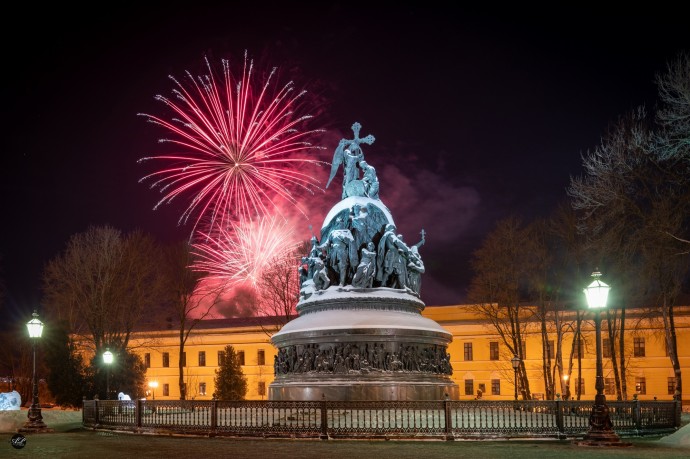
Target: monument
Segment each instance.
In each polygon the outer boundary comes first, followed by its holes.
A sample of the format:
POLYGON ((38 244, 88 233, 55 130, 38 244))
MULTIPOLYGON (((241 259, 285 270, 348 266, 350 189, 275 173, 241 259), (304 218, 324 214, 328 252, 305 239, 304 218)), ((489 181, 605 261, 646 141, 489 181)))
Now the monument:
POLYGON ((365 161, 362 144, 373 145, 375 138, 370 135, 360 139, 361 124, 355 123, 352 127, 354 138, 341 140, 335 151, 327 188, 343 166, 342 199, 332 207, 322 225, 319 238, 312 236, 310 253, 301 258, 300 273, 300 297, 296 307, 298 315, 270 339, 278 350, 274 363, 275 378, 269 387, 269 400, 440 400, 448 396, 457 400, 458 386, 451 381, 452 369, 447 348, 453 336, 435 322, 420 315, 425 306, 421 298, 421 275, 425 272, 419 248, 425 243, 424 229, 419 241, 410 246, 397 231, 392 214, 379 197, 379 184, 375 168, 365 161))

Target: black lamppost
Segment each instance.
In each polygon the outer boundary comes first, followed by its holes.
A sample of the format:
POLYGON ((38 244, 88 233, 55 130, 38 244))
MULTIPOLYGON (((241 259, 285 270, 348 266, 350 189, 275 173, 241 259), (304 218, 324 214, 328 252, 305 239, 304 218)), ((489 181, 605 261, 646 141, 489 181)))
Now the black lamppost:
POLYGON ((568 373, 563 375, 564 385, 564 395, 563 399, 566 401, 568 400, 570 395, 569 382, 569 377, 568 373))
POLYGON ((613 430, 605 395, 603 391, 605 386, 603 375, 601 331, 601 310, 606 308, 610 287, 599 279, 602 273, 595 271, 592 275, 594 280, 588 287, 584 289, 589 309, 594 310, 596 349, 596 393, 594 405, 590 416, 588 433, 584 436, 582 444, 596 446, 627 446, 627 443, 622 443, 619 436, 613 430))
POLYGON ((114 357, 112 352, 107 348, 103 355, 103 361, 106 366, 106 400, 110 400, 110 392, 109 379, 110 367, 113 362, 114 357))
POLYGON ((155 400, 155 390, 158 386, 159 385, 157 381, 150 381, 148 384, 151 389, 152 393, 152 399, 155 400))
POLYGON ((41 338, 44 325, 38 318, 38 314, 35 310, 32 315, 33 317, 27 324, 29 335, 32 341, 33 363, 33 374, 32 378, 33 386, 33 399, 32 404, 28 412, 28 419, 22 428, 19 429, 19 432, 42 432, 51 431, 43 421, 38 394, 38 383, 36 369, 36 341, 41 338))
POLYGON ((517 355, 513 355, 515 356, 511 359, 511 363, 514 370, 514 386, 515 388, 514 397, 517 402, 518 398, 518 371, 521 361, 521 360, 517 355))

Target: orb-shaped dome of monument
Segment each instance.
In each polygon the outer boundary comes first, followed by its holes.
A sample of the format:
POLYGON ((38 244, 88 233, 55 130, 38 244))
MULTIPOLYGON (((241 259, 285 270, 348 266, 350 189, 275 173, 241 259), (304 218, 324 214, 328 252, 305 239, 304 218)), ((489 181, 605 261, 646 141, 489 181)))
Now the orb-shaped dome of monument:
POLYGON ((330 230, 336 227, 336 222, 339 217, 345 222, 350 221, 351 217, 357 218, 364 214, 368 221, 369 226, 373 228, 382 229, 388 224, 395 224, 391 212, 380 200, 367 197, 357 196, 352 196, 344 199, 333 206, 325 218, 321 230, 321 236, 322 238, 328 234, 330 230))

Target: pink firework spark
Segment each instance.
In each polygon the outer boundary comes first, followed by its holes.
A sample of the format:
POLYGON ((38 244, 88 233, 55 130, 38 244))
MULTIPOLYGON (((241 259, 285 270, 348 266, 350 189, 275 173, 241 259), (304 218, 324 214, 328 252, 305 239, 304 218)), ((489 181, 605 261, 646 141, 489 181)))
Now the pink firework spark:
POLYGON ((284 219, 274 216, 268 216, 250 220, 240 220, 239 223, 232 222, 230 228, 224 227, 218 227, 215 235, 199 233, 205 241, 192 244, 198 259, 192 264, 192 269, 208 273, 207 278, 220 280, 228 287, 232 287, 238 284, 250 282, 255 288, 264 270, 271 266, 278 260, 283 260, 293 252, 297 245, 294 241, 294 233, 290 226, 284 219))
POLYGON ((261 86, 255 87, 253 61, 248 61, 246 52, 240 78, 233 76, 228 60, 222 60, 222 77, 217 77, 207 58, 205 63, 210 73, 195 78, 187 71, 183 83, 170 76, 177 86, 173 90, 176 101, 159 95, 155 99, 167 105, 175 114, 169 122, 155 115, 141 114, 150 121, 163 127, 173 134, 173 138, 159 140, 176 145, 180 152, 167 155, 142 158, 139 162, 155 159, 165 161, 169 166, 143 177, 140 181, 152 180, 152 188, 158 187, 163 196, 154 209, 180 195, 190 193, 193 197, 180 218, 180 223, 185 223, 193 213, 198 213, 194 229, 205 216, 211 229, 216 225, 227 226, 227 219, 252 217, 269 214, 270 207, 280 212, 275 197, 279 197, 296 206, 293 190, 300 189, 312 192, 319 188, 317 179, 304 171, 307 165, 323 165, 322 161, 305 156, 312 150, 323 148, 311 144, 308 140, 322 129, 300 130, 312 116, 302 114, 306 91, 296 92, 292 81, 280 87, 271 85, 277 71, 274 67, 261 86))

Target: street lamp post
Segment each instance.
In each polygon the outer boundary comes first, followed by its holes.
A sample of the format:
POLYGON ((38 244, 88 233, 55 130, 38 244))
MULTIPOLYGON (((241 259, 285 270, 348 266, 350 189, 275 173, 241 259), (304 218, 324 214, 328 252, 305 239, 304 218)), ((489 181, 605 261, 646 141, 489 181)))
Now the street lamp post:
POLYGON ((518 371, 521 361, 520 359, 517 355, 513 355, 515 356, 511 359, 511 363, 514 370, 514 398, 517 402, 518 398, 518 371))
POLYGON ((567 401, 569 398, 570 393, 569 384, 569 377, 568 373, 563 375, 564 385, 564 395, 563 399, 567 401))
POLYGON ((106 350, 103 354, 103 361, 106 366, 106 399, 110 401, 110 392, 109 379, 110 367, 113 362, 114 358, 113 354, 107 347, 106 350))
POLYGON ((155 388, 159 387, 158 386, 158 382, 156 381, 150 381, 148 384, 152 391, 152 399, 155 400, 155 388))
POLYGON ((38 394, 38 383, 36 369, 36 341, 41 338, 44 325, 38 318, 38 314, 35 310, 32 315, 33 318, 27 323, 27 328, 32 342, 33 364, 33 374, 32 378, 33 390, 33 399, 32 404, 28 412, 28 419, 22 428, 19 429, 20 432, 44 432, 51 431, 43 421, 38 394))
POLYGON ((588 287, 584 289, 589 309, 594 310, 596 349, 596 382, 595 387, 597 392, 589 421, 589 429, 581 444, 595 446, 626 446, 630 443, 623 443, 613 429, 605 396, 603 392, 605 388, 603 374, 600 310, 605 309, 610 287, 599 279, 602 273, 595 271, 592 275, 594 280, 588 287))

